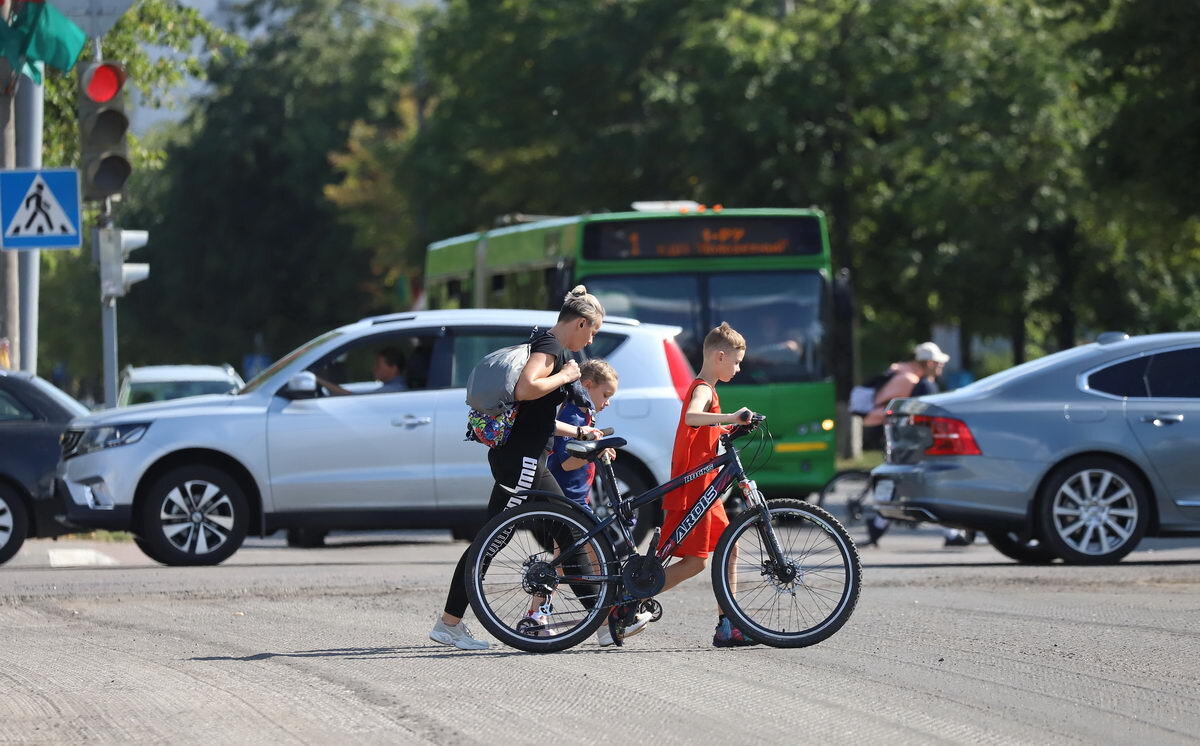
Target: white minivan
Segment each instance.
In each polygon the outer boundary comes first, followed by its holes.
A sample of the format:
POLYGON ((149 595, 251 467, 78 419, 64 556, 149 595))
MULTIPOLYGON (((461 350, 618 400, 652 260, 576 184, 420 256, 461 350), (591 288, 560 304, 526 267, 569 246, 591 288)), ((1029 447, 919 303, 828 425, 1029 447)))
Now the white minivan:
MULTIPOLYGON (((264 535, 286 528, 292 543, 317 544, 330 529, 449 528, 460 538, 469 537, 483 521, 492 485, 485 446, 466 440, 465 384, 472 368, 489 351, 527 340, 533 327, 550 328, 558 316, 550 311, 472 309, 403 313, 367 318, 326 333, 289 353, 235 392, 115 409, 75 419, 64 434, 56 485, 68 521, 79 527, 130 530, 149 557, 170 565, 216 564, 231 556, 247 535, 264 535), (402 373, 384 388, 372 373, 381 352, 399 361, 402 373), (355 395, 332 396, 327 383, 355 395)), ((674 432, 692 369, 674 340, 680 329, 609 316, 585 355, 609 359, 620 375, 619 391, 596 424, 613 428, 629 442, 614 464, 624 489, 640 491, 668 479, 674 432)))

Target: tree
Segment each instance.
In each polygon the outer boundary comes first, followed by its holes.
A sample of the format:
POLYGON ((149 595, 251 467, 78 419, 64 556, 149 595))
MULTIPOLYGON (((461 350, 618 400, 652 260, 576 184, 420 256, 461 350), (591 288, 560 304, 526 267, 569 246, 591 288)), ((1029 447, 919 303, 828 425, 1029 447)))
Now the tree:
POLYGON ((331 0, 282 0, 251 5, 251 20, 264 19, 265 28, 242 57, 218 60, 208 69, 213 90, 192 109, 186 137, 167 148, 160 197, 139 207, 129 221, 149 228, 155 238, 145 253, 155 272, 124 302, 127 358, 133 361, 239 361, 260 333, 268 351, 279 354, 317 333, 389 306, 374 287, 370 256, 358 246, 324 191, 336 181, 330 154, 345 147, 355 121, 392 126, 398 121, 394 98, 407 70, 412 35, 396 27, 397 10, 385 2, 344 4, 331 0))
MULTIPOLYGON (((164 94, 188 76, 203 79, 206 61, 236 55, 244 45, 240 39, 207 22, 193 9, 176 0, 138 0, 102 39, 104 56, 123 63, 142 104, 153 107, 165 106, 164 94)), ((57 366, 75 381, 67 387, 78 390, 82 381, 97 381, 100 373, 99 312, 99 279, 91 260, 90 236, 80 252, 41 252, 43 262, 39 344, 39 361, 42 375, 50 375, 57 366)), ((48 70, 45 79, 45 99, 43 160, 49 167, 78 163, 78 124, 75 110, 77 75, 48 70)), ((140 185, 153 181, 146 172, 160 169, 163 151, 134 139, 131 154, 135 176, 127 192, 135 197, 140 185)), ((90 58, 92 51, 88 44, 80 57, 90 58)), ((88 212, 85 222, 92 225, 94 212, 88 212)))

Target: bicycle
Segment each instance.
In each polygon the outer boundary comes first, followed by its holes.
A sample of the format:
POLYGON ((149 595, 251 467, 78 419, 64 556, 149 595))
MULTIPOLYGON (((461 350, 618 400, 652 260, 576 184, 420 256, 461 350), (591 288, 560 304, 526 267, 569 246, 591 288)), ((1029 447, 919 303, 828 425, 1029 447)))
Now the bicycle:
POLYGON ((816 504, 831 513, 846 526, 865 523, 874 515, 874 510, 870 507, 871 489, 870 471, 852 469, 837 472, 820 490, 816 504))
POLYGON ((606 449, 624 446, 623 437, 568 443, 568 453, 595 463, 612 514, 600 521, 557 493, 510 489, 514 496, 533 498, 494 517, 482 528, 469 549, 465 577, 470 604, 481 625, 504 644, 529 652, 556 652, 581 643, 606 622, 611 607, 634 603, 661 616, 661 608, 653 598, 665 584, 664 562, 722 495, 737 486, 748 506, 723 532, 713 557, 712 580, 718 604, 744 635, 773 647, 803 647, 819 643, 837 632, 852 615, 860 592, 861 566, 855 545, 843 526, 823 508, 795 499, 767 500, 746 473, 734 441, 756 431, 766 418, 755 414, 747 424, 737 425, 720 437, 725 451, 683 475, 628 499, 620 498, 611 467, 599 458, 606 449), (656 530, 648 554, 639 554, 629 529, 634 514, 643 506, 661 499, 666 493, 716 470, 715 479, 670 537, 660 543, 660 530, 656 530), (610 537, 612 528, 620 539, 615 545, 610 537), (529 618, 536 608, 538 621, 529 618), (731 561, 737 547, 737 565, 731 561))

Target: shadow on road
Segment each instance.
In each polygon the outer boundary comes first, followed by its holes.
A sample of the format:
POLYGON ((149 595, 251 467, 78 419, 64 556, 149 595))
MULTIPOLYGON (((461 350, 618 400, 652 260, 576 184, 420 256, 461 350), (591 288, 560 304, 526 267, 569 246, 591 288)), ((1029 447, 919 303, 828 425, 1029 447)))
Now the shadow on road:
MULTIPOLYGON (((298 651, 283 653, 266 652, 242 657, 226 656, 193 657, 187 660, 198 662, 252 662, 280 658, 340 658, 350 660, 426 659, 448 659, 462 657, 500 657, 542 655, 504 648, 497 650, 475 651, 448 650, 444 645, 413 645, 406 646, 298 651)), ((719 654, 749 650, 753 648, 725 648, 721 649, 672 647, 668 648, 624 648, 615 646, 604 648, 576 648, 558 652, 553 655, 590 655, 620 653, 624 652, 642 654, 697 652, 710 651, 719 654)))
POLYGON ((871 562, 863 562, 863 569, 920 569, 1008 567, 1018 569, 1057 567, 1108 569, 1131 566, 1171 566, 1200 565, 1200 559, 1148 560, 1126 559, 1118 563, 1103 565, 1065 565, 1061 563, 1041 564, 1023 564, 1012 561, 982 562, 886 562, 879 563, 871 562))

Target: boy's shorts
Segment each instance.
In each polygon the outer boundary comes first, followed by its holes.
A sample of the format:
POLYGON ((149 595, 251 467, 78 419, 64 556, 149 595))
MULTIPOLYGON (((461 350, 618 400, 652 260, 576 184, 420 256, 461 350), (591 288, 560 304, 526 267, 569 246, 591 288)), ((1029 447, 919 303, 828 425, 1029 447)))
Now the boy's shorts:
MULTIPOLYGON (((671 555, 677 557, 693 556, 703 558, 709 557, 716 547, 722 534, 729 522, 722 503, 717 501, 697 523, 681 544, 675 547, 671 555)), ((663 541, 669 538, 689 511, 666 509, 664 513, 662 532, 663 541)))

